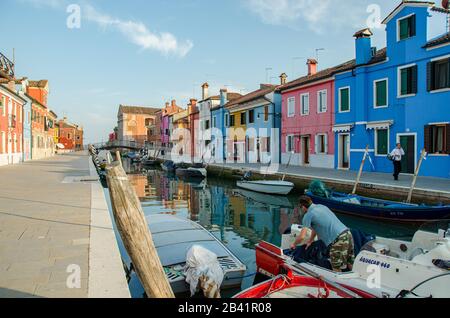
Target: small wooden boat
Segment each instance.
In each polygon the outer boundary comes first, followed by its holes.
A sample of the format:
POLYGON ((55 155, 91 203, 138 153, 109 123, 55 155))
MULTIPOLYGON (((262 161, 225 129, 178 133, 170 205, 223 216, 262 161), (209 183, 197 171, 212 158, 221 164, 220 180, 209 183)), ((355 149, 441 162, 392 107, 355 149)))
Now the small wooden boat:
POLYGON ((423 222, 441 220, 450 218, 450 205, 433 206, 410 204, 385 200, 371 198, 337 192, 329 192, 326 196, 318 195, 310 191, 305 191, 306 195, 310 196, 312 200, 315 204, 321 204, 326 206, 335 212, 339 213, 352 215, 356 216, 390 221, 407 222, 423 222))
MULTIPOLYGON (((324 265, 330 261, 325 259, 320 265, 315 262, 306 260, 302 257, 309 257, 303 247, 293 253, 290 247, 299 231, 283 235, 281 248, 266 242, 262 242, 256 246, 256 257, 257 269, 260 274, 270 277, 275 277, 284 273, 292 267, 300 266, 309 273, 339 285, 360 290, 381 298, 412 297, 450 298, 450 273, 445 260, 450 259, 450 229, 446 232, 441 230, 437 233, 418 230, 411 242, 378 237, 366 244, 358 251, 355 244, 356 257, 352 272, 338 273, 334 272, 324 265), (374 270, 378 271, 380 279, 375 283, 373 279, 374 270)), ((312 250, 316 255, 320 254, 319 249, 321 241, 317 241, 307 250, 312 250)))
POLYGON ((224 279, 221 288, 228 289, 240 287, 244 275, 246 271, 246 266, 234 255, 213 235, 200 225, 192 221, 186 219, 182 219, 171 215, 149 215, 147 219, 159 257, 163 266, 172 288, 175 294, 180 294, 189 291, 189 286, 185 281, 184 268, 186 264, 187 253, 195 244, 203 247, 217 255, 220 264, 224 272, 224 279))
POLYGON ((156 160, 147 159, 142 161, 142 165, 148 167, 156 166, 160 163, 158 162, 160 161, 156 160))
POLYGON ((240 188, 256 192, 275 195, 288 195, 292 191, 295 186, 293 183, 285 181, 251 181, 243 180, 237 182, 237 186, 240 188))
POLYGON ((353 288, 347 288, 343 286, 336 286, 330 285, 322 280, 315 278, 294 274, 290 270, 287 275, 280 275, 268 281, 261 283, 246 290, 233 297, 239 299, 250 299, 273 298, 277 299, 294 298, 298 299, 315 298, 321 299, 344 298, 376 298, 369 293, 353 288))
POLYGON ((196 164, 191 167, 182 164, 176 168, 176 176, 184 179, 203 179, 207 177, 207 169, 201 164, 196 164))

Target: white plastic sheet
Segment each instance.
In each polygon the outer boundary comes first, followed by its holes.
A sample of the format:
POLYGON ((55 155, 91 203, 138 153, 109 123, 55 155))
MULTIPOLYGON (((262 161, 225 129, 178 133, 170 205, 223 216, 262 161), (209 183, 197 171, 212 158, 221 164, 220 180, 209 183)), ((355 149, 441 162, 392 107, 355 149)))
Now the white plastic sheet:
POLYGON ((185 271, 186 281, 190 286, 191 296, 194 296, 201 288, 206 298, 220 298, 220 290, 224 277, 224 273, 218 261, 217 255, 206 249, 201 246, 196 245, 189 250, 187 254, 185 271))

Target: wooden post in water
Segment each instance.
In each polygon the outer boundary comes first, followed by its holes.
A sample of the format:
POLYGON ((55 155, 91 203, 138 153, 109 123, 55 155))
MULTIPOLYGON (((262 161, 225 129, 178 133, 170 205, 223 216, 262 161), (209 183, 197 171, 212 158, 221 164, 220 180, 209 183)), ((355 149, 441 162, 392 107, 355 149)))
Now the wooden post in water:
POLYGON ((352 194, 356 194, 357 189, 358 185, 359 185, 363 170, 365 163, 369 150, 369 145, 367 145, 365 151, 357 177, 352 193, 352 194))
POLYGON ((107 168, 107 181, 111 199, 114 217, 125 247, 131 259, 136 272, 149 298, 174 298, 174 295, 159 258, 146 220, 139 199, 124 170, 119 163, 115 163, 107 168))
POLYGON ((411 187, 408 195, 407 202, 407 203, 411 203, 412 199, 413 192, 415 187, 420 170, 424 159, 426 155, 427 154, 426 149, 423 149, 421 153, 421 157, 420 157, 418 165, 416 169, 411 187))
POLYGON ((122 161, 122 160, 121 156, 120 151, 116 151, 116 159, 119 164, 120 162, 120 166, 123 166, 122 161))

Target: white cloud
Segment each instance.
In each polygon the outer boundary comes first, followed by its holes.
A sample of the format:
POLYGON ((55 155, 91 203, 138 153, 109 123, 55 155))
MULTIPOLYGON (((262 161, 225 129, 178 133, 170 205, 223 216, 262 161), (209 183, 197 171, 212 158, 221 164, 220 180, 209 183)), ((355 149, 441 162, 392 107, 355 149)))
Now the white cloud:
POLYGON ((357 27, 362 25, 367 18, 366 10, 367 6, 364 1, 356 0, 345 0, 347 1, 338 0, 247 0, 244 5, 252 12, 261 18, 262 21, 267 24, 288 26, 296 29, 303 28, 307 28, 315 32, 320 33, 337 27, 348 26, 357 27))
POLYGON ((93 7, 87 4, 83 9, 82 13, 84 18, 99 25, 104 28, 111 28, 116 30, 123 34, 129 41, 144 50, 155 50, 160 52, 165 55, 175 55, 180 57, 184 57, 190 52, 193 47, 192 41, 188 40, 180 43, 173 34, 167 32, 163 32, 159 34, 154 33, 148 29, 146 25, 141 22, 128 20, 128 21, 121 20, 99 12, 93 7))

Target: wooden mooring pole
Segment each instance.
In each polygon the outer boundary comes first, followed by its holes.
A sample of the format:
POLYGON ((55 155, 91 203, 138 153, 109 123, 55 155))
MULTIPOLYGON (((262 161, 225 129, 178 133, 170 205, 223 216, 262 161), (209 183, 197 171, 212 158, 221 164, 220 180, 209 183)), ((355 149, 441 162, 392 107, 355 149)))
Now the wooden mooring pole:
POLYGON ((369 152, 369 147, 367 144, 365 151, 361 164, 357 177, 352 193, 352 194, 356 194, 357 189, 358 185, 359 185, 363 170, 367 156, 369 152))
POLYGON ((146 220, 139 199, 124 170, 119 162, 116 162, 106 168, 107 172, 107 180, 112 206, 114 217, 125 247, 130 257, 136 272, 149 298, 174 298, 174 295, 158 255, 146 220))
POLYGON ((121 155, 120 151, 116 151, 116 158, 117 162, 121 165, 119 166, 123 166, 122 161, 121 155))
POLYGON ((407 203, 411 203, 414 189, 417 181, 418 176, 420 172, 421 167, 427 153, 425 149, 423 149, 421 153, 421 156, 418 165, 416 169, 411 187, 408 194, 407 203))

